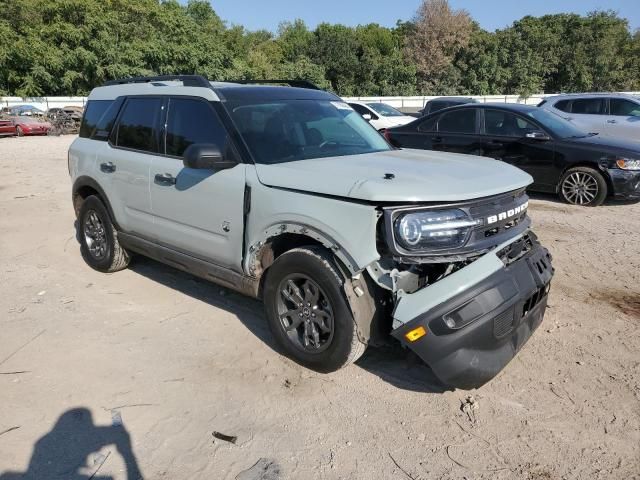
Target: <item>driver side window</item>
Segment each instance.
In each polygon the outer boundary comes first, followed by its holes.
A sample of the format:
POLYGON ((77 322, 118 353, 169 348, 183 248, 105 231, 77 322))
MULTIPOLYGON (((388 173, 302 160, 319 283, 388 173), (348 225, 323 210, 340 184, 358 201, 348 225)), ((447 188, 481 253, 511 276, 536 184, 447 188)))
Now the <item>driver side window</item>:
POLYGON ((485 131, 487 135, 514 137, 520 138, 525 136, 526 133, 540 130, 537 126, 529 122, 523 118, 510 112, 498 110, 485 110, 485 131))

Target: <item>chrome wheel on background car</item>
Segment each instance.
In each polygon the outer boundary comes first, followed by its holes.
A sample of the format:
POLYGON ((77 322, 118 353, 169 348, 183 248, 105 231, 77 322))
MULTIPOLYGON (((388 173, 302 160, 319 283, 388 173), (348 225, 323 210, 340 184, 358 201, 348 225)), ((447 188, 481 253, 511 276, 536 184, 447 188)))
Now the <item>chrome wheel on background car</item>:
POLYGON ((577 205, 590 206, 596 206, 602 204, 607 194, 607 185, 602 175, 597 171, 587 167, 577 167, 566 172, 562 179, 560 186, 560 193, 562 198, 569 203, 577 205))
POLYGON ((318 353, 324 351, 330 344, 333 338, 334 330, 334 322, 332 309, 327 296, 320 286, 306 275, 302 274, 291 274, 284 278, 278 287, 279 295, 277 303, 278 312, 281 324, 288 337, 295 346, 311 353, 318 353))

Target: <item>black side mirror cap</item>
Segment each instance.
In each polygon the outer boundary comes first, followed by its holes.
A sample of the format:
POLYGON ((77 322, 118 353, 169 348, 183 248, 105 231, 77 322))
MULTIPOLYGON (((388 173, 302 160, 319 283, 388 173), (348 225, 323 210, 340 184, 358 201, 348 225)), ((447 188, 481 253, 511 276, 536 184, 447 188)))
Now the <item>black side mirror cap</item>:
POLYGON ((220 170, 232 168, 237 165, 237 162, 226 159, 216 144, 202 144, 192 144, 184 151, 183 158, 183 163, 185 167, 195 169, 220 170))

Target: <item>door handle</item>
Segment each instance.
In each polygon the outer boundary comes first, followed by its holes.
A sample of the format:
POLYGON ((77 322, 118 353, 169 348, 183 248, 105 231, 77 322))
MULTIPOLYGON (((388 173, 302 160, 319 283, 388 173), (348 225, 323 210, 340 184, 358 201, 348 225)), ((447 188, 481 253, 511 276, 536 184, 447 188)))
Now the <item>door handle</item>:
POLYGON ((607 123, 612 124, 616 124, 617 122, 617 120, 613 119, 611 120, 607 120, 607 123))
POLYGON ((490 142, 489 140, 489 145, 493 147, 502 147, 505 145, 501 142, 492 140, 490 142))
POLYGON ((116 165, 112 162, 106 162, 100 164, 100 170, 105 173, 111 173, 115 172, 116 168, 116 165))
POLYGON ((176 178, 172 176, 172 175, 168 173, 163 173, 165 174, 156 174, 155 177, 155 183, 162 186, 172 186, 176 184, 176 178))
POLYGON ((432 143, 442 143, 443 140, 442 137, 435 137, 432 139, 432 143))

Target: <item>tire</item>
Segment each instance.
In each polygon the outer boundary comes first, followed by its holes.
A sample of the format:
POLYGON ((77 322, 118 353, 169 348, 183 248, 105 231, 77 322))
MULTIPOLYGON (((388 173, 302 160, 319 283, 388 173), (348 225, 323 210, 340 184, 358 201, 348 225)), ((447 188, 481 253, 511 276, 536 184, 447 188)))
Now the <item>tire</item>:
POLYGON ((16 127, 16 132, 18 137, 23 137, 24 135, 24 133, 21 127, 19 126, 16 127))
POLYGON ((594 169, 587 167, 576 167, 570 169, 563 175, 558 188, 561 199, 568 203, 584 206, 589 206, 593 207, 601 205, 605 200, 608 194, 608 188, 606 180, 601 173, 594 169))
POLYGON ((266 273, 263 297, 269 326, 277 343, 288 357, 307 368, 324 373, 333 372, 357 360, 365 351, 366 345, 359 340, 354 319, 343 289, 344 278, 331 255, 322 248, 311 246, 293 249, 279 256, 266 273), (290 281, 298 288, 298 292, 292 287, 290 281))
POLYGON ((86 263, 95 270, 107 273, 111 273, 125 269, 130 261, 130 255, 120 244, 117 237, 117 233, 112 223, 107 210, 102 201, 97 196, 90 196, 83 201, 78 217, 78 237, 81 247, 81 253, 86 263))

